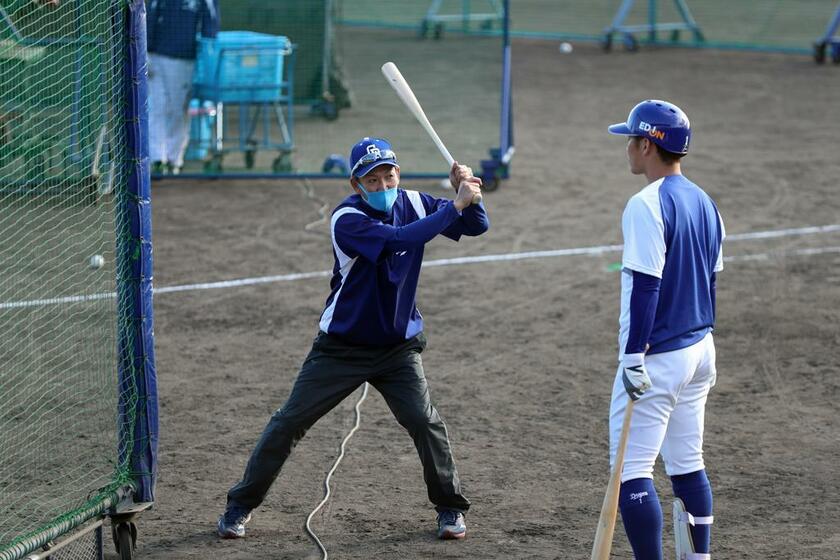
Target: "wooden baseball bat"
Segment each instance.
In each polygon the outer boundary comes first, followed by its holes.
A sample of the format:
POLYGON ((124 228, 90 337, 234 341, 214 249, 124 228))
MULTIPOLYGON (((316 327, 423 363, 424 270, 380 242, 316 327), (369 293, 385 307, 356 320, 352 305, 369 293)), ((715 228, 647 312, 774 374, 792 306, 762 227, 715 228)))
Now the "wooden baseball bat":
MULTIPOLYGON (((381 68, 382 72, 386 79, 409 110, 429 135, 451 168, 454 162, 454 159, 434 129, 415 96, 412 90, 397 67, 393 62, 387 62, 381 68)), ((472 204, 477 204, 481 202, 482 198, 481 194, 477 194, 473 198, 472 204)))
POLYGON ((621 475, 623 468, 624 455, 628 437, 634 401, 629 399, 625 412, 614 465, 607 487, 601 511, 591 555, 591 560, 609 560, 618 508, 619 491, 621 484, 621 475))

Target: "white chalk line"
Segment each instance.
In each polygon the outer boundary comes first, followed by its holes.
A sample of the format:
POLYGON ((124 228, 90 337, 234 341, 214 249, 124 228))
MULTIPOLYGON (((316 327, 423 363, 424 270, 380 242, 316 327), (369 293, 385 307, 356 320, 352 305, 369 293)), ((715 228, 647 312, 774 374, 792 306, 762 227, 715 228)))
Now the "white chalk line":
MULTIPOLYGON (((562 257, 569 256, 595 256, 622 251, 623 245, 602 245, 598 246, 550 250, 495 254, 461 257, 424 261, 423 267, 436 267, 468 264, 562 257)), ((228 288, 311 279, 331 276, 332 271, 315 271, 317 272, 296 273, 162 287, 154 288, 154 295, 179 292, 228 288)), ((834 225, 814 226, 727 235, 726 242, 756 240, 840 232, 840 223, 834 225)), ((116 298, 116 293, 102 293, 0 303, 0 310, 82 302, 116 298)), ((808 249, 724 257, 726 262, 756 261, 767 260, 781 255, 796 256, 809 256, 839 252, 840 248, 831 246, 808 249)))

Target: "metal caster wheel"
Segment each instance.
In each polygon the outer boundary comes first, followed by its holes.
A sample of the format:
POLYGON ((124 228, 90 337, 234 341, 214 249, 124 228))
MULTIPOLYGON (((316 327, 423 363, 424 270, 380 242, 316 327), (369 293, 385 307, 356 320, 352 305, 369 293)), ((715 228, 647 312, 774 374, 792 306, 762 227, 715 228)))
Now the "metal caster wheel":
POLYGON ((609 52, 612 50, 613 40, 612 34, 606 34, 602 39, 600 43, 602 48, 605 52, 609 52))
POLYGON ((434 27, 433 36, 435 40, 439 40, 442 38, 444 31, 444 24, 442 23, 437 23, 434 27))

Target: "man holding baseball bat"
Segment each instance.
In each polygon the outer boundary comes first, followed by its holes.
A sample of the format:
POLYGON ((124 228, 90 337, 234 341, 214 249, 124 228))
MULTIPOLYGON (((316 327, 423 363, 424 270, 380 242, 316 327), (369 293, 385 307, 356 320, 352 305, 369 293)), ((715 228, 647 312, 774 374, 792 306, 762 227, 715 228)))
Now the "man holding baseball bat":
POLYGON ((471 504, 461 492, 458 474, 453 460, 445 424, 431 402, 420 356, 426 345, 422 318, 414 303, 425 244, 440 234, 456 241, 462 236, 479 236, 490 227, 484 207, 472 201, 480 192, 481 179, 474 177, 469 167, 454 163, 450 170, 450 183, 457 192, 454 200, 438 199, 427 194, 399 188, 400 168, 391 146, 385 139, 365 137, 352 147, 350 183, 355 193, 343 200, 333 212, 330 223, 334 261, 331 291, 320 319, 320 329, 285 404, 273 414, 249 460, 242 480, 229 490, 226 510, 217 523, 217 532, 223 538, 242 538, 252 510, 260 505, 293 448, 314 423, 367 381, 382 394, 395 417, 412 437, 421 460, 428 494, 438 513, 438 537, 444 539, 460 539, 467 534, 463 516, 471 504))
POLYGON ((618 502, 625 529, 637 560, 658 560, 662 558, 662 511, 652 480, 653 467, 660 450, 675 494, 674 513, 677 557, 682 560, 709 559, 712 494, 702 455, 705 402, 716 379, 714 339, 716 274, 723 269, 722 242, 725 234, 721 218, 711 197, 681 174, 681 159, 688 151, 691 133, 689 119, 679 107, 665 101, 647 100, 635 106, 625 122, 609 126, 610 133, 628 136, 627 151, 631 174, 644 175, 650 184, 630 199, 622 217, 624 244, 621 275, 620 364, 613 387, 610 415, 611 461, 616 458, 624 413, 631 398, 634 402, 624 458, 618 502))

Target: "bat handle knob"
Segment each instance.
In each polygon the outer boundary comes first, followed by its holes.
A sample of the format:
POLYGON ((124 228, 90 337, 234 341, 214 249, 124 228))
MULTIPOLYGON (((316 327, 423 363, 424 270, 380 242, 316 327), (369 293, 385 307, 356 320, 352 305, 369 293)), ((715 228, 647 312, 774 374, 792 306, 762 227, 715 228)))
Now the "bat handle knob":
POLYGON ((472 204, 475 205, 479 204, 482 202, 483 198, 481 194, 475 194, 472 200, 472 204))

